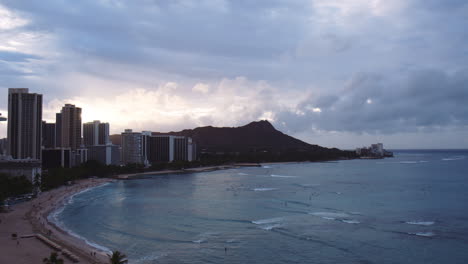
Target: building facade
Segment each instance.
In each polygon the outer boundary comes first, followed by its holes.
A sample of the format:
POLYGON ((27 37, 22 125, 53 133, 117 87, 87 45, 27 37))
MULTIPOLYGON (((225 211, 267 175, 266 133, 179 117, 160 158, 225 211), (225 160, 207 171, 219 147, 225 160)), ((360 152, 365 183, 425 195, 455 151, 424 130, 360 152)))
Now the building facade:
POLYGON ((62 117, 61 113, 56 113, 56 126, 55 138, 56 142, 55 143, 55 147, 62 147, 62 141, 61 143, 62 137, 62 127, 61 125, 62 121, 62 117))
POLYGON ((89 146, 104 145, 108 144, 110 142, 109 137, 109 123, 101 123, 100 121, 96 120, 94 121, 83 124, 83 142, 85 146, 89 146))
POLYGON ((48 123, 44 121, 42 121, 42 147, 45 148, 55 148, 56 146, 56 127, 55 123, 48 123))
POLYGON ((8 155, 11 155, 15 159, 41 159, 42 123, 42 94, 30 93, 28 88, 9 88, 8 101, 8 126, 7 130, 8 144, 8 155))
POLYGON ((12 177, 19 177, 24 176, 32 183, 40 182, 42 173, 41 162, 40 160, 22 159, 0 159, 0 173, 2 173, 12 177))
POLYGON ((122 150, 121 159, 123 164, 132 164, 130 163, 144 164, 146 159, 145 155, 146 149, 144 136, 142 133, 134 132, 130 129, 126 129, 121 135, 122 144, 121 146, 122 150))
POLYGON ((1 139, 0 140, 0 156, 7 155, 7 138, 3 138, 1 139))
POLYGON ((120 151, 119 146, 110 144, 105 145, 87 146, 88 152, 88 160, 95 160, 103 164, 108 165, 119 165, 120 163, 120 151))
POLYGON ((196 149, 194 144, 191 138, 182 136, 162 135, 153 135, 147 138, 147 159, 149 163, 158 163, 178 161, 194 161, 196 158, 196 149))
POLYGON ((70 148, 73 150, 80 148, 81 144, 81 131, 82 121, 81 117, 82 109, 71 104, 66 104, 62 109, 60 115, 60 132, 61 130, 60 136, 61 138, 59 147, 70 148))

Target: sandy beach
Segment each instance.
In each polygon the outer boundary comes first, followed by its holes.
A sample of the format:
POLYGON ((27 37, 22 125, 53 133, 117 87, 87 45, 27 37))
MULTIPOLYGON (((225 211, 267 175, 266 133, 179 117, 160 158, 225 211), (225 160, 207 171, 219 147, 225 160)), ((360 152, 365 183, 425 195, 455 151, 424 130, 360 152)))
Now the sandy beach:
MULTIPOLYGON (((82 240, 70 235, 51 223, 47 221, 47 216, 53 211, 60 207, 66 202, 68 197, 81 191, 89 188, 101 185, 112 180, 106 178, 102 179, 87 179, 78 181, 70 186, 63 186, 53 190, 42 193, 35 199, 12 206, 11 211, 4 213, 0 213, 0 263, 42 263, 43 258, 50 256, 50 253, 56 251, 51 247, 34 236, 36 234, 41 234, 77 257, 80 263, 108 263, 108 258, 106 252, 102 252, 88 245, 82 240), (17 238, 12 237, 13 232, 17 234, 17 238)), ((64 263, 73 263, 71 259, 59 252, 60 258, 64 259, 64 263)))

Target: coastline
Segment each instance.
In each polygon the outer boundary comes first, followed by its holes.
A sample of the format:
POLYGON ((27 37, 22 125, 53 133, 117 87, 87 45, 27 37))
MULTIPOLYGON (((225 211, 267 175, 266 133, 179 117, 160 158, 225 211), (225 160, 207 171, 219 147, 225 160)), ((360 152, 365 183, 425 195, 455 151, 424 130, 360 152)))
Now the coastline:
MULTIPOLYGON (((230 165, 224 165, 193 168, 178 170, 168 170, 118 175, 111 178, 96 178, 84 179, 77 181, 72 186, 64 186, 48 191, 42 192, 36 199, 12 206, 13 210, 10 212, 0 214, 0 243, 4 247, 0 249, 0 263, 11 263, 15 262, 26 263, 36 263, 41 261, 45 257, 49 257, 50 253, 56 251, 34 237, 33 234, 42 234, 54 242, 78 257, 80 263, 107 263, 108 259, 107 252, 98 245, 93 246, 91 243, 78 235, 66 230, 52 221, 53 214, 65 206, 68 201, 76 194, 98 187, 110 182, 118 180, 126 180, 136 178, 147 175, 162 175, 195 173, 206 172, 244 167, 259 167, 276 164, 299 163, 297 162, 270 162, 266 163, 238 163, 230 165), (12 240, 10 236, 15 232, 18 234, 17 240, 12 240)), ((60 254, 59 257, 63 259, 65 263, 74 263, 68 258, 60 254)), ((115 249, 123 251, 122 249, 115 249)))
MULTIPOLYGON (((72 186, 64 186, 42 193, 35 199, 12 206, 12 211, 0 214, 0 243, 2 247, 0 251, 0 263, 41 263, 43 258, 48 257, 51 253, 56 251, 34 236, 39 233, 79 258, 79 263, 108 263, 107 253, 92 246, 86 243, 86 241, 77 237, 58 226, 48 219, 49 215, 66 205, 66 202, 74 195, 92 188, 98 187, 114 180, 105 177, 100 179, 87 179, 76 181, 72 186), (14 233, 18 235, 14 240, 10 235, 14 233), (95 251, 95 256, 91 253, 95 251)), ((59 257, 63 259, 65 263, 73 263, 70 259, 59 253, 59 257)))
MULTIPOLYGON (((146 175, 161 175, 205 172, 235 168, 246 166, 262 166, 259 164, 236 164, 232 165, 226 165, 194 168, 179 170, 168 170, 129 174, 118 175, 113 178, 96 178, 84 179, 76 181, 71 186, 62 186, 55 189, 40 193, 35 199, 11 206, 11 211, 0 214, 0 255, 0 263, 40 263, 45 257, 49 257, 51 253, 57 251, 35 237, 36 234, 43 235, 54 243, 78 257, 80 263, 90 264, 103 263, 108 263, 108 252, 103 249, 98 245, 90 245, 88 241, 78 235, 65 229, 53 222, 53 214, 65 206, 68 201, 75 195, 117 180, 124 180, 146 175), (11 235, 17 233, 17 238, 13 239, 11 235)), ((65 264, 74 262, 59 252, 59 258, 63 259, 65 264)))

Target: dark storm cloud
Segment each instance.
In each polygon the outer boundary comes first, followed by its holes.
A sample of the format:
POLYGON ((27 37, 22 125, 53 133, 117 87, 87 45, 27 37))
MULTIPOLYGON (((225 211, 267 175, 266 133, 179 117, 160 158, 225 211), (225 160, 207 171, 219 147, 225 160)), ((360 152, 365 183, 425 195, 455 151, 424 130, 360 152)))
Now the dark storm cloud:
POLYGON ((286 111, 279 114, 277 123, 287 128, 293 128, 293 132, 314 128, 319 130, 347 132, 388 133, 407 131, 414 131, 418 129, 431 130, 443 127, 461 127, 468 126, 468 74, 468 70, 463 70, 451 74, 438 70, 420 70, 409 74, 397 82, 392 81, 392 77, 366 73, 357 74, 345 88, 337 95, 312 96, 300 103, 295 111, 286 111), (316 109, 320 107, 320 112, 316 109))

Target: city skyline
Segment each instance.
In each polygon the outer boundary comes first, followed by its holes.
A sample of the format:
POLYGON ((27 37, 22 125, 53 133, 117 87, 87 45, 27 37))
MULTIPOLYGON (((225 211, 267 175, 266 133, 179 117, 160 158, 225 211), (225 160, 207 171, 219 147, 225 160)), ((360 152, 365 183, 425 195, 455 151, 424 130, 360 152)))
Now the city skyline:
MULTIPOLYGON (((83 123, 101 119, 110 123, 111 134, 118 134, 128 128, 138 131, 148 130, 166 132, 205 126, 240 126, 259 119, 269 119, 277 129, 312 144, 349 149, 368 145, 373 142, 384 142, 388 148, 468 148, 468 108, 466 104, 468 79, 465 21, 467 4, 459 1, 333 1, 261 2, 248 4, 240 1, 180 1, 153 3, 142 1, 132 5, 118 1, 95 1, 63 4, 51 0, 39 3, 20 1, 0 1, 0 40, 0 72, 3 77, 1 97, 6 99, 9 87, 25 87, 44 96, 43 121, 54 122, 56 114, 64 104, 75 104, 83 109, 83 123)), ((0 114, 8 117, 7 100, 0 100, 0 114)), ((0 138, 6 137, 7 122, 0 122, 0 138)))

